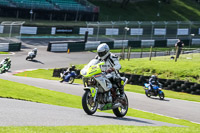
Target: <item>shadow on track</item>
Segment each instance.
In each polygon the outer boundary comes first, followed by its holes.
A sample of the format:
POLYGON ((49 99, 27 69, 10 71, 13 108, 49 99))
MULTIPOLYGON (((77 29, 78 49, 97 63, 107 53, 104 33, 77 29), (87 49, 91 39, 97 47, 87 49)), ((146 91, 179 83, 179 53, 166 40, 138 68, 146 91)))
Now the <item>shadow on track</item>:
POLYGON ((112 116, 103 116, 95 115, 91 115, 93 116, 103 118, 113 119, 123 121, 131 121, 136 122, 150 124, 154 124, 146 121, 140 120, 139 120, 132 118, 126 118, 122 117, 124 118, 112 116))
POLYGON ((29 61, 36 63, 45 64, 43 62, 36 60, 32 59, 34 60, 26 60, 29 61))
POLYGON ((161 100, 160 99, 159 97, 150 97, 148 98, 153 99, 161 101, 168 101, 169 103, 170 100, 169 99, 165 99, 161 100))

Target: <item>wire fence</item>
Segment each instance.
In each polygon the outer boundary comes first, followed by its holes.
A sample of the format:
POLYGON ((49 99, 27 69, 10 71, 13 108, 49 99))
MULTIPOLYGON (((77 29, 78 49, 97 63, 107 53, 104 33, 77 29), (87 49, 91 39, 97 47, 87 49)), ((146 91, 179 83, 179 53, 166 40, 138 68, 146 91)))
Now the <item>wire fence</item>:
POLYGON ((1 21, 0 30, 0 39, 1 43, 9 43, 13 41, 16 42, 21 41, 18 39, 21 39, 21 29, 22 25, 26 22, 20 21, 3 21, 2 23, 1 21))
MULTIPOLYGON (((130 60, 132 58, 143 58, 148 57, 151 62, 152 58, 160 56, 167 56, 170 58, 164 58, 167 60, 174 60, 176 63, 178 60, 177 56, 178 52, 178 47, 173 47, 167 48, 163 50, 158 50, 157 47, 143 48, 142 46, 139 51, 139 47, 138 49, 137 47, 138 50, 136 50, 141 52, 130 52, 135 48, 128 47, 127 49, 123 48, 122 48, 120 53, 116 54, 119 56, 120 60, 124 60, 126 59, 130 60)), ((200 48, 182 48, 180 55, 180 58, 182 58, 181 55, 186 54, 188 54, 188 59, 193 57, 192 53, 200 53, 200 48)))
POLYGON ((89 31, 89 36, 91 37, 95 37, 97 41, 103 38, 103 39, 112 40, 132 40, 153 39, 173 39, 177 38, 184 39, 198 38, 200 34, 200 22, 198 21, 147 21, 121 21, 115 22, 112 21, 108 22, 86 22, 87 26, 87 30, 89 31))

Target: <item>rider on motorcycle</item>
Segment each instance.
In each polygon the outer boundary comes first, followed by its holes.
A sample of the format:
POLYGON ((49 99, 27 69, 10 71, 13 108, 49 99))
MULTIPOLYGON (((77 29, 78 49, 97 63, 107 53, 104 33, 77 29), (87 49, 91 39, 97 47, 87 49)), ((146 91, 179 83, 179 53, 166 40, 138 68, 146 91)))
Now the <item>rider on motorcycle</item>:
POLYGON ((10 64, 11 62, 10 58, 8 57, 5 58, 5 59, 1 61, 0 65, 2 66, 4 64, 10 64))
POLYGON ((154 75, 153 74, 149 80, 149 91, 152 91, 153 90, 153 86, 155 85, 159 85, 157 86, 161 87, 161 82, 160 84, 157 78, 158 77, 154 75))
MULTIPOLYGON (((97 51, 98 55, 94 58, 99 61, 97 62, 103 62, 101 61, 105 62, 105 64, 101 66, 102 71, 106 72, 106 76, 110 81, 111 83, 116 82, 118 86, 120 89, 120 96, 123 96, 124 92, 123 84, 122 86, 121 84, 121 80, 122 80, 120 75, 119 72, 120 68, 121 70, 121 66, 119 62, 118 57, 114 54, 110 52, 110 48, 109 47, 106 43, 104 43, 100 44, 97 48, 97 51)), ((111 90, 112 86, 112 84, 110 87, 111 90)))
POLYGON ((64 81, 68 82, 70 77, 70 75, 67 75, 73 71, 76 71, 75 67, 76 68, 73 64, 71 67, 70 67, 65 71, 61 74, 62 80, 59 81, 62 83, 64 81))
POLYGON ((31 51, 34 53, 34 57, 36 57, 37 53, 37 48, 35 48, 31 51))

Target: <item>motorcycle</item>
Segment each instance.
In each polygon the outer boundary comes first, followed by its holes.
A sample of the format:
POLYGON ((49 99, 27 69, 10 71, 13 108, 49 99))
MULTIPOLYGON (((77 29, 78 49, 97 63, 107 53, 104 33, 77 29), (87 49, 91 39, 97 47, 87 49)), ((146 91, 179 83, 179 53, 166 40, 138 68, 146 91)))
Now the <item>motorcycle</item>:
POLYGON ((152 85, 152 89, 150 91, 149 88, 149 84, 145 83, 144 86, 145 93, 147 97, 155 96, 159 96, 160 99, 163 100, 165 96, 164 97, 164 93, 161 88, 157 85, 152 85))
POLYGON ((6 63, 0 64, 0 74, 1 74, 7 71, 11 68, 11 62, 6 63))
POLYGON ((26 60, 30 60, 28 59, 33 60, 36 56, 36 54, 32 51, 30 52, 28 52, 28 57, 27 55, 26 60))
POLYGON ((62 81, 66 81, 66 79, 68 83, 71 84, 74 82, 75 78, 77 75, 75 71, 67 72, 67 74, 65 74, 66 72, 65 71, 62 73, 60 73, 60 79, 61 77, 62 81))
MULTIPOLYGON (((100 65, 104 65, 106 63, 102 62, 96 64, 94 60, 94 62, 90 63, 85 67, 81 70, 81 74, 83 77, 83 82, 85 89, 84 87, 85 92, 82 97, 82 106, 85 112, 89 115, 91 115, 95 113, 97 109, 102 110, 100 111, 106 110, 110 110, 112 109, 114 114, 118 117, 122 117, 125 116, 128 110, 128 99, 125 93, 124 92, 123 97, 120 97, 119 86, 118 88, 116 83, 111 84, 109 80, 105 75, 107 74, 106 73, 101 71, 100 65), (109 85, 110 84, 113 86, 110 90, 109 85)), ((124 77, 123 76, 120 84, 124 87, 127 83, 128 79, 124 77)))

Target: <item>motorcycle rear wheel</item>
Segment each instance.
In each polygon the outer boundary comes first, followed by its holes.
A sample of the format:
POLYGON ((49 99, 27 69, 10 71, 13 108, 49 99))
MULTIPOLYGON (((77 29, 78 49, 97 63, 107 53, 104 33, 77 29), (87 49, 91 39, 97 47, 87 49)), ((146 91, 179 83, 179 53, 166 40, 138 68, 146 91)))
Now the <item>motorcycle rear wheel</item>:
POLYGON ((125 105, 124 105, 121 107, 119 107, 115 109, 113 109, 113 113, 118 117, 123 117, 127 114, 128 108, 128 99, 125 93, 124 92, 125 97, 124 101, 125 99, 125 105))
POLYGON ((85 112, 89 115, 91 115, 95 113, 97 109, 98 105, 97 101, 93 102, 93 98, 91 94, 90 90, 86 90, 83 96, 82 97, 82 106, 85 112))

